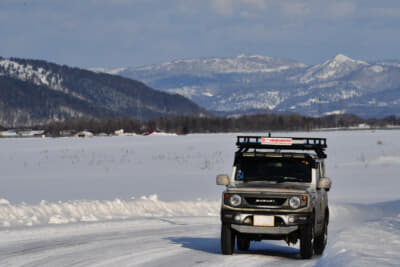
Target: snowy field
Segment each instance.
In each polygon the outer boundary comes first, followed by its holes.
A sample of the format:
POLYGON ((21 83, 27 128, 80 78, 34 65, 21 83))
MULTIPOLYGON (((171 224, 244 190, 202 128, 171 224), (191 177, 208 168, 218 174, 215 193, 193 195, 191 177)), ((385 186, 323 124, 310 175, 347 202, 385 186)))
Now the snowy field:
POLYGON ((268 263, 283 266, 398 266, 400 259, 400 149, 400 130, 376 131, 349 131, 306 133, 283 133, 274 135, 328 137, 327 175, 333 180, 333 187, 329 195, 331 212, 328 245, 322 257, 315 257, 311 260, 301 260, 298 255, 298 245, 290 248, 282 241, 268 241, 252 243, 250 252, 238 252, 231 256, 221 256, 219 246, 219 212, 220 198, 223 187, 215 186, 215 175, 221 173, 231 173, 236 134, 220 134, 177 136, 97 137, 85 139, 64 138, 28 139, 0 139, 0 266, 225 266, 263 266, 268 263))

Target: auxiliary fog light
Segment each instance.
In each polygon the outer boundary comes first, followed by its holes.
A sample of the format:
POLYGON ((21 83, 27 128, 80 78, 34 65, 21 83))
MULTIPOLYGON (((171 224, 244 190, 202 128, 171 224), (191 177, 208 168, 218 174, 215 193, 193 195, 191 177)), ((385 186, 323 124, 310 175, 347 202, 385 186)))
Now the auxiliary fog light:
POLYGON ((288 223, 294 223, 295 219, 294 217, 289 217, 288 221, 290 222, 288 223))
POLYGON ((251 225, 253 224, 253 221, 251 216, 248 216, 248 218, 247 216, 243 222, 244 224, 251 225))
POLYGON ((235 217, 234 215, 234 219, 236 222, 240 222, 241 220, 241 219, 240 215, 236 215, 235 217))

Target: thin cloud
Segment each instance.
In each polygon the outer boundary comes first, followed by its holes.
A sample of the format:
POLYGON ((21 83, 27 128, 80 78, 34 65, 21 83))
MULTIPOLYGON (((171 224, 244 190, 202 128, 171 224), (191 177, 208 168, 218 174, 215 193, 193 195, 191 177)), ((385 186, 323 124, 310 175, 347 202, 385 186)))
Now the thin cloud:
POLYGON ((311 14, 311 8, 304 3, 298 2, 293 2, 291 3, 282 3, 282 9, 285 16, 294 17, 303 17, 307 16, 311 14))
POLYGON ((239 1, 241 5, 245 5, 261 9, 265 9, 267 6, 267 4, 265 0, 241 0, 239 1))
POLYGON ((219 14, 225 16, 229 16, 233 15, 233 1, 231 0, 213 0, 215 1, 211 1, 211 7, 219 14))
POLYGON ((89 0, 85 1, 73 0, 0 0, 0 34, 3 38, 0 44, 1 57, 11 56, 43 59, 74 66, 99 66, 112 67, 145 65, 174 59, 215 56, 228 57, 237 55, 241 53, 294 58, 309 64, 323 61, 339 51, 353 57, 366 60, 378 58, 400 58, 399 50, 400 38, 397 33, 400 26, 400 1, 396 0, 208 0, 89 0))
POLYGON ((316 0, 300 1, 283 1, 279 3, 281 9, 284 16, 289 17, 304 18, 309 20, 312 19, 338 19, 353 16, 357 10, 355 2, 350 1, 342 2, 335 2, 324 0, 314 1, 316 0))
POLYGON ((350 17, 354 15, 356 11, 356 6, 354 3, 348 2, 340 2, 338 3, 332 3, 332 4, 328 6, 328 15, 332 18, 337 18, 350 17))
POLYGON ((253 9, 257 10, 262 10, 266 9, 267 5, 267 1, 265 0, 210 0, 210 5, 212 10, 213 10, 217 13, 223 16, 231 16, 235 14, 236 12, 242 15, 245 14, 247 15, 245 16, 249 16, 249 11, 242 11, 244 10, 253 9))
POLYGON ((370 15, 382 17, 389 17, 400 18, 400 8, 374 8, 369 11, 370 15))

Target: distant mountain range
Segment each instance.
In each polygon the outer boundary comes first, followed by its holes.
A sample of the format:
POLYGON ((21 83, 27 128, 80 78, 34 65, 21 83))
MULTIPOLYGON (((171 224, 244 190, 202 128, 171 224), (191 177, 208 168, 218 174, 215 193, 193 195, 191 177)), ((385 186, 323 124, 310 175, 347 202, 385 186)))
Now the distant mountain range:
POLYGON ((126 117, 142 119, 181 115, 205 115, 211 113, 225 116, 272 112, 277 113, 286 113, 293 112, 311 116, 351 113, 366 118, 379 118, 391 115, 400 116, 400 61, 363 62, 340 54, 320 64, 310 66, 293 60, 260 56, 240 56, 232 58, 213 58, 181 60, 137 68, 121 68, 112 70, 100 69, 87 70, 54 64, 45 61, 10 58, 0 58, 0 125, 10 127, 34 125, 74 117, 102 118, 107 117, 126 117))
POLYGON ((205 110, 186 98, 176 94, 157 91, 147 86, 141 82, 119 76, 112 75, 59 65, 39 60, 7 59, 0 57, 0 125, 10 127, 34 125, 54 120, 61 120, 72 117, 128 117, 142 119, 146 119, 164 116, 189 115, 207 114, 205 110))
POLYGON ((112 70, 98 69, 92 70, 114 74, 142 81, 152 87, 166 92, 179 94, 192 100, 208 110, 227 115, 263 112, 277 112, 281 113, 294 112, 310 116, 351 113, 367 118, 374 117, 378 118, 390 115, 400 116, 400 61, 366 62, 352 59, 339 53, 337 56, 320 64, 310 66, 293 60, 260 56, 240 56, 232 58, 213 58, 180 60, 136 68, 121 68, 112 70))

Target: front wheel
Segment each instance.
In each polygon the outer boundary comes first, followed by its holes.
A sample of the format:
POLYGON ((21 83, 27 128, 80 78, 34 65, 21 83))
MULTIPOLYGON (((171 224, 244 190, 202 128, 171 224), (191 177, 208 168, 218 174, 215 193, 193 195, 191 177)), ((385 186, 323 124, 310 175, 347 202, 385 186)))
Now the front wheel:
POLYGON ((233 253, 235 241, 235 234, 233 230, 231 228, 229 224, 227 224, 223 223, 221 227, 221 246, 222 254, 227 255, 232 255, 233 253))
POLYGON ((300 234, 300 254, 303 259, 310 259, 313 255, 313 246, 314 232, 314 228, 312 223, 307 223, 309 224, 304 225, 304 227, 300 234))
POLYGON ((328 220, 327 218, 324 222, 323 230, 320 235, 319 235, 315 237, 314 248, 315 254, 320 255, 322 255, 327 243, 328 231, 328 220))

